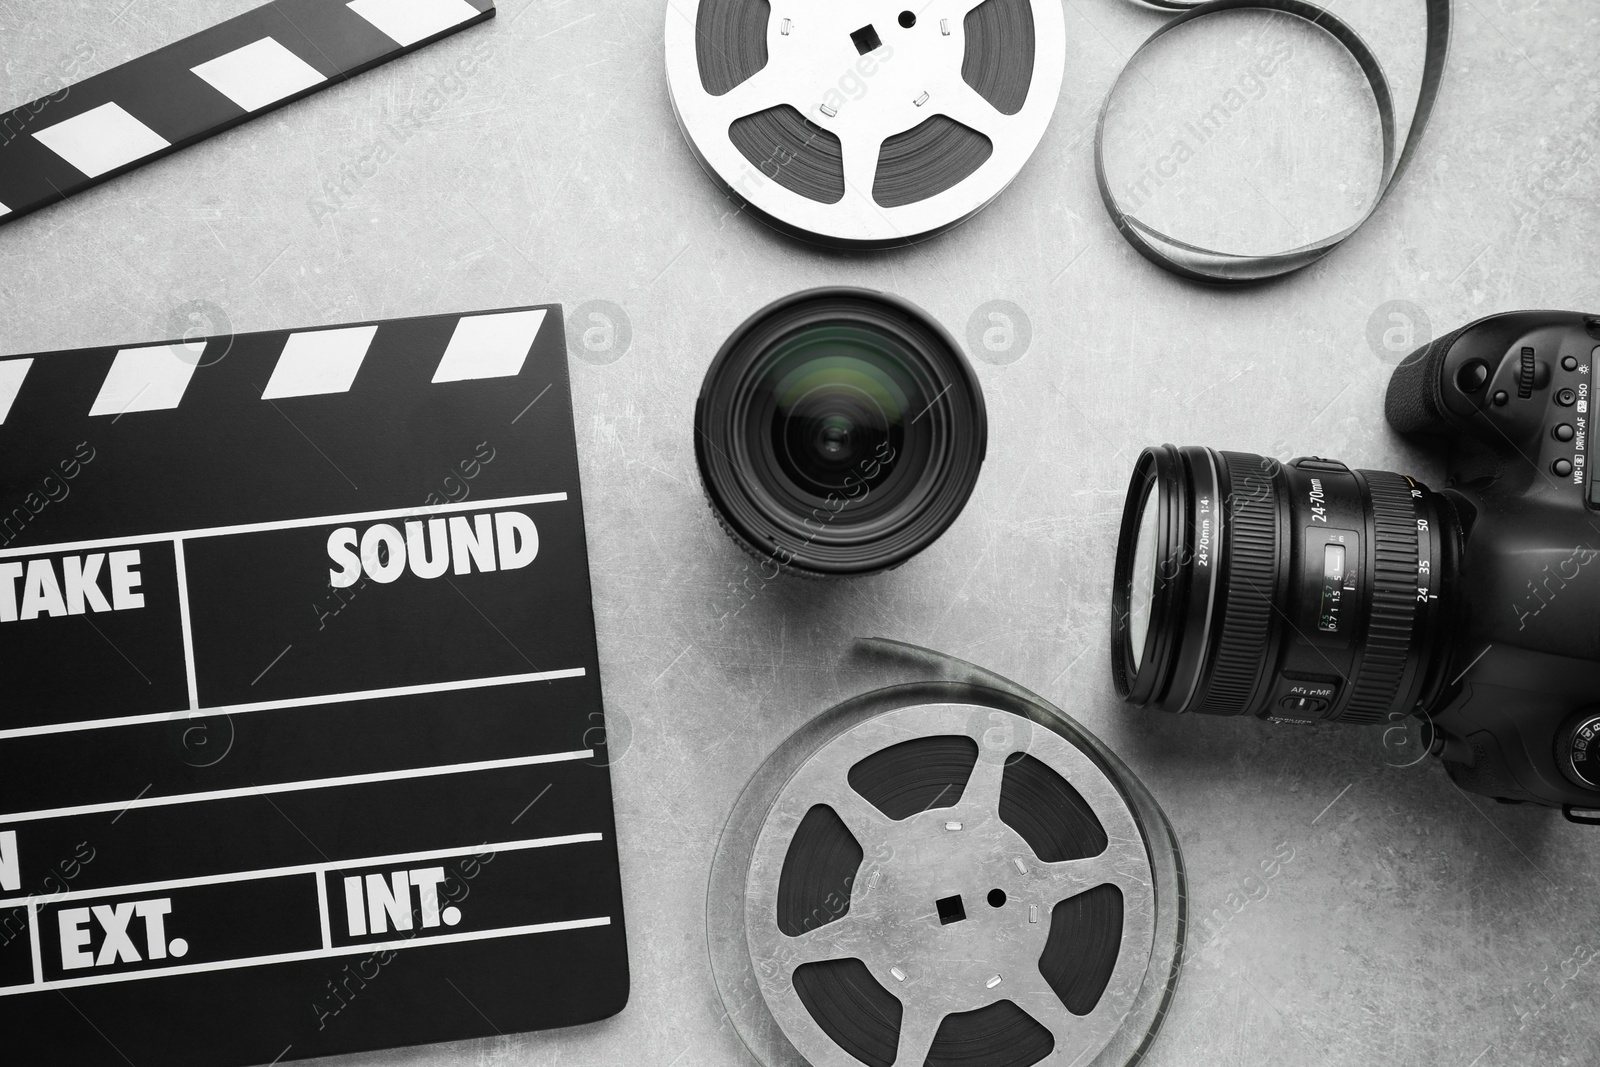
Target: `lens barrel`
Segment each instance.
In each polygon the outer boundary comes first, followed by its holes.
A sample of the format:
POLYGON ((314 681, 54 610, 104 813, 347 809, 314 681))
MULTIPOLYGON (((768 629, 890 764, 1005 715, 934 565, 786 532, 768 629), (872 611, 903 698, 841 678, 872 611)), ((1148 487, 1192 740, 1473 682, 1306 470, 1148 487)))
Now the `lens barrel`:
POLYGON ((1254 716, 1284 721, 1388 722, 1433 699, 1443 685, 1450 610, 1460 543, 1459 524, 1448 500, 1408 477, 1388 472, 1353 470, 1335 461, 1307 457, 1284 464, 1258 455, 1167 445, 1144 450, 1136 464, 1124 513, 1114 578, 1112 629, 1114 678, 1119 694, 1130 703, 1175 712, 1254 716))
POLYGON ((953 338, 917 307, 887 294, 852 288, 824 288, 797 293, 763 308, 732 333, 709 367, 696 408, 696 456, 706 493, 721 523, 738 544, 776 570, 816 577, 860 575, 896 567, 935 540, 958 516, 975 486, 986 449, 986 412, 978 381, 953 338))

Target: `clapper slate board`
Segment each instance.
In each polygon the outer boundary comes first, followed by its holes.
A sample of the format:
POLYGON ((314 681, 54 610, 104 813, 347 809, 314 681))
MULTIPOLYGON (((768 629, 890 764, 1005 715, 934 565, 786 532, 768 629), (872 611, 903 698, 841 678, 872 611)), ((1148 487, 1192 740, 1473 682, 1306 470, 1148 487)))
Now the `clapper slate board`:
POLYGON ((37 209, 494 16, 494 0, 277 0, 0 115, 0 225, 37 209))
POLYGON ((0 1063, 241 1065, 582 1023, 620 1011, 629 983, 578 468, 559 306, 0 359, 0 1025, 0 1063))

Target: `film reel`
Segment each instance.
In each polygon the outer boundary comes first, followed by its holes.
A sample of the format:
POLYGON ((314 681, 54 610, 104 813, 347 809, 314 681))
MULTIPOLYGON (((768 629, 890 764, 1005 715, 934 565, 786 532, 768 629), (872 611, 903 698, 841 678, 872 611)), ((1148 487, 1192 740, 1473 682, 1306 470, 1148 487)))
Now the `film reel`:
POLYGON ((838 245, 881 246, 922 239, 958 223, 988 204, 1017 175, 1039 142, 1060 94, 1065 52, 1064 18, 1059 0, 937 0, 917 7, 902 0, 689 0, 668 5, 665 35, 668 85, 675 112, 693 151, 713 177, 775 226, 803 238, 838 245))
POLYGON ((765 1067, 877 1067, 963 1064, 972 1067, 1127 1067, 1142 1058, 1163 1017, 1181 962, 1184 897, 1180 854, 1164 817, 1147 792, 1103 746, 1064 715, 1013 693, 961 682, 932 682, 881 690, 842 704, 801 729, 775 752, 743 792, 717 849, 708 901, 709 945, 720 994, 743 1039, 765 1067))

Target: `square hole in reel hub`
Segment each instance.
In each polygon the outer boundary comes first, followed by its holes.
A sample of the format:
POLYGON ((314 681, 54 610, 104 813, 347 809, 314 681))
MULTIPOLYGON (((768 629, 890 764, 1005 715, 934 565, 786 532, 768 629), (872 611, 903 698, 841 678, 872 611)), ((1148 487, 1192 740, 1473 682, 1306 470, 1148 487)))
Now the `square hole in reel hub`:
POLYGON ((882 42, 874 27, 870 23, 849 34, 859 53, 864 55, 880 47, 882 42))
POLYGON ((948 897, 938 899, 935 903, 941 925, 947 925, 965 920, 967 918, 961 895, 953 895, 948 897))

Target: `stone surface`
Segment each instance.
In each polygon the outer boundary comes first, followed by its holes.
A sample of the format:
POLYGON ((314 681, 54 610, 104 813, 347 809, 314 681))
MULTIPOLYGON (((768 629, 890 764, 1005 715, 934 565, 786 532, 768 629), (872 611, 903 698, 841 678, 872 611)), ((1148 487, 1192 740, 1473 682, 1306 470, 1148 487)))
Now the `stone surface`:
MULTIPOLYGON (((620 306, 632 335, 627 352, 575 350, 572 369, 608 707, 633 969, 633 1001, 620 1017, 585 1028, 351 1057, 338 1063, 743 1065, 750 1060, 724 1018, 706 963, 704 888, 717 833, 746 777, 789 731, 862 681, 839 667, 853 635, 877 634, 926 644, 999 670, 1064 706, 1119 751, 1166 807, 1186 848, 1192 892, 1191 962, 1150 1064, 1573 1065, 1600 1063, 1600 967, 1577 968, 1574 951, 1600 938, 1600 839, 1548 811, 1507 808, 1459 792, 1432 762, 1401 770, 1376 732, 1178 719, 1121 708, 1106 670, 1109 575, 1126 478, 1140 447, 1166 439, 1287 456, 1314 453, 1439 480, 1442 463, 1390 434, 1380 409, 1393 354, 1368 340, 1407 326, 1383 305, 1404 300, 1415 341, 1483 314, 1532 306, 1600 311, 1600 214, 1592 162, 1600 103, 1599 10, 1584 0, 1465 0, 1442 100, 1413 169, 1371 223, 1324 263, 1280 283, 1227 292, 1181 283, 1136 256, 1111 227, 1094 189, 1092 123, 1112 79, 1162 16, 1121 0, 1068 0, 1068 70, 1056 118, 1030 165, 992 206, 958 229, 913 249, 867 255, 826 252, 785 239, 737 211, 701 172, 679 136, 663 80, 661 0, 506 0, 497 19, 0 230, 0 352, 165 340, 193 326, 250 331, 558 300, 587 327, 587 300, 620 306), (830 282, 883 287, 921 304, 974 346, 993 424, 986 472, 965 514, 933 548, 894 573, 846 583, 761 582, 706 509, 695 472, 689 421, 703 368, 729 331, 763 303, 796 289, 830 282), (1020 307, 1032 327, 1026 351, 984 348, 991 300, 1020 307), (1293 850, 1269 880, 1259 864, 1293 850)), ((1208 110, 1259 50, 1287 40, 1292 57, 1146 209, 1153 222, 1242 251, 1317 236, 1353 221, 1375 182, 1378 142, 1370 97, 1352 64, 1313 32, 1258 14, 1233 14, 1174 36, 1151 54, 1112 114, 1113 173, 1135 176, 1167 150, 1171 123, 1208 110)), ((252 6, 255 0, 155 4, 138 0, 8 0, 0 5, 0 106, 13 107, 252 6)), ((1345 0, 1337 6, 1376 45, 1408 109, 1420 65, 1422 4, 1345 0)))

